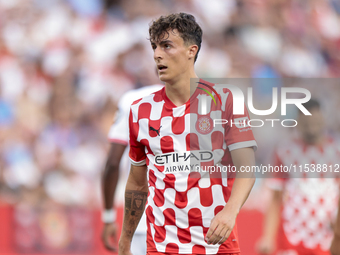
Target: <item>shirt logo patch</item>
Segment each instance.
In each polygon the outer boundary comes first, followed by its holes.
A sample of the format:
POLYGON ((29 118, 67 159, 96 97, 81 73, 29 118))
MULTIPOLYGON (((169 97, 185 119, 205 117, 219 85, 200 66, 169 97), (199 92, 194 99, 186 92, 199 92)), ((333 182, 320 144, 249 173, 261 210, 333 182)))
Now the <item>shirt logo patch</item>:
POLYGON ((194 172, 200 170, 200 166, 202 162, 214 162, 214 155, 212 151, 206 150, 195 150, 191 151, 179 152, 174 152, 162 154, 155 154, 155 166, 164 166, 164 173, 187 172, 194 172))
POLYGON ((149 131, 155 131, 159 137, 160 135, 160 130, 162 126, 158 127, 160 128, 158 129, 153 128, 155 127, 149 126, 149 131))
POLYGON ((196 123, 196 130, 201 134, 208 134, 212 131, 213 127, 213 120, 208 116, 203 116, 199 117, 196 123))

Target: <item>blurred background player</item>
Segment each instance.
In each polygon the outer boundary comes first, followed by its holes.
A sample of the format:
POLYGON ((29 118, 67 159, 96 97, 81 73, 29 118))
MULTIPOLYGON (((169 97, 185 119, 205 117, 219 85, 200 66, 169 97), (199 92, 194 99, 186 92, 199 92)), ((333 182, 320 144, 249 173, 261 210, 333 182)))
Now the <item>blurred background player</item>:
MULTIPOLYGON (((272 192, 272 199, 270 203, 265 216, 263 234, 258 246, 258 252, 261 254, 271 254, 277 249, 276 254, 295 255, 313 255, 324 255, 329 254, 330 245, 333 237, 333 231, 338 204, 339 184, 338 180, 330 170, 329 166, 339 162, 340 154, 340 146, 332 138, 325 134, 325 123, 320 104, 317 100, 312 99, 304 105, 313 116, 307 116, 300 113, 298 120, 298 129, 299 133, 298 137, 285 142, 278 147, 275 154, 275 165, 294 165, 298 168, 296 173, 291 172, 287 175, 281 172, 279 178, 268 180, 268 185, 272 192), (322 168, 326 163, 328 166, 327 173, 300 173, 299 168, 320 169, 320 163, 322 168)), ((334 242, 334 252, 336 248, 334 242)), ((333 254, 339 254, 339 251, 333 254)))
MULTIPOLYGON (((118 110, 116 114, 114 122, 110 129, 108 136, 111 146, 108 155, 105 169, 102 181, 105 210, 103 212, 102 219, 104 223, 104 226, 102 234, 102 240, 105 246, 108 250, 115 251, 116 247, 115 238, 117 238, 117 227, 116 219, 117 213, 113 206, 122 208, 123 204, 124 190, 130 166, 128 157, 129 145, 128 147, 129 137, 128 118, 129 116, 130 106, 132 102, 142 97, 150 94, 162 88, 162 85, 152 85, 129 91, 123 95, 118 105, 118 110)), ((144 213, 136 231, 132 243, 131 250, 134 255, 142 254, 146 255, 146 219, 144 213)))
POLYGON ((340 254, 340 198, 339 200, 338 213, 334 228, 334 235, 330 250, 332 255, 336 255, 340 254))

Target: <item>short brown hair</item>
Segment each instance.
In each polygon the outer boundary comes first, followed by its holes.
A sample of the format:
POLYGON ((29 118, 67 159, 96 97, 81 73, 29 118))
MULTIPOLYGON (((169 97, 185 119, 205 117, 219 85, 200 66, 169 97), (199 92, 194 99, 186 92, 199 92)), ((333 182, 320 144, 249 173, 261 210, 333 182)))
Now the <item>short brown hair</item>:
POLYGON ((169 35, 169 30, 177 29, 181 37, 185 43, 192 43, 198 46, 198 50, 195 57, 195 62, 201 47, 202 37, 202 29, 197 23, 194 16, 190 14, 184 13, 177 13, 164 16, 160 16, 157 20, 153 21, 149 28, 150 41, 156 41, 160 40, 164 38, 166 34, 169 35))

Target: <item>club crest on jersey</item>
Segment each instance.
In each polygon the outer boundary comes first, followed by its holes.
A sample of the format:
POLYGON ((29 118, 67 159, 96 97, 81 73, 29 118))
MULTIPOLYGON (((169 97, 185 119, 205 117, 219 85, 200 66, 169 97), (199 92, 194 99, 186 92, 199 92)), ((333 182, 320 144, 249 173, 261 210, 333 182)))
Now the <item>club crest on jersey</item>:
POLYGON ((201 134, 208 134, 212 131, 213 127, 213 120, 208 116, 200 116, 197 121, 195 127, 196 125, 196 130, 201 134))

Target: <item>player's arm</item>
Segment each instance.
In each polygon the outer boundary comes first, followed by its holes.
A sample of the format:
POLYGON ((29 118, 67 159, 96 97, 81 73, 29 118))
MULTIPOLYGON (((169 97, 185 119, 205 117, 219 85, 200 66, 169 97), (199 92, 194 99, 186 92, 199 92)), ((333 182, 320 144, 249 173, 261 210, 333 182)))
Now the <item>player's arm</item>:
POLYGON ((280 213, 282 202, 282 190, 272 190, 272 196, 265 214, 264 219, 263 231, 262 236, 259 241, 257 245, 257 250, 259 254, 271 254, 274 252, 276 243, 276 236, 278 231, 280 219, 280 213))
POLYGON ((126 186, 125 195, 125 205, 123 226, 121 236, 119 242, 119 254, 130 254, 131 241, 135 231, 144 211, 146 201, 148 193, 147 170, 147 165, 138 166, 132 165, 126 186))
POLYGON ((115 218, 114 201, 115 193, 119 177, 119 166, 121 159, 127 145, 116 143, 112 143, 108 154, 104 172, 102 176, 102 188, 104 204, 105 212, 104 210, 103 217, 104 227, 102 233, 102 240, 105 246, 108 250, 115 251, 117 250, 116 246, 111 242, 111 238, 117 238, 117 227, 115 223, 115 218))
MULTIPOLYGON (((248 197, 251 190, 255 182, 255 178, 253 174, 246 173, 247 175, 240 173, 238 173, 235 179, 230 198, 224 208, 212 219, 211 224, 206 236, 206 240, 208 244, 221 244, 226 241, 230 234, 235 224, 236 218, 241 208, 245 202, 248 197)), ((255 165, 255 157, 253 148, 243 148, 239 149, 231 150, 231 155, 233 162, 238 171, 242 166, 251 166, 255 165)))
POLYGON ((121 99, 118 104, 118 109, 115 115, 114 122, 110 129, 108 136, 111 143, 110 149, 108 153, 104 171, 102 177, 102 189, 104 208, 102 219, 104 223, 104 227, 102 233, 102 241, 107 249, 113 251, 117 250, 117 237, 116 212, 114 209, 114 201, 116 189, 119 178, 119 167, 122 156, 128 144, 129 138, 128 131, 128 127, 129 105, 126 100, 129 96, 127 92, 121 99), (114 242, 110 239, 114 237, 114 242))
POLYGON ((331 246, 330 251, 332 255, 340 255, 340 200, 339 198, 339 202, 337 218, 334 227, 334 237, 331 246))

